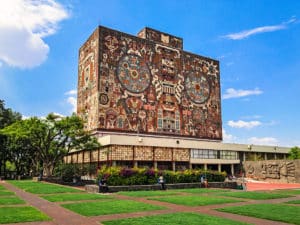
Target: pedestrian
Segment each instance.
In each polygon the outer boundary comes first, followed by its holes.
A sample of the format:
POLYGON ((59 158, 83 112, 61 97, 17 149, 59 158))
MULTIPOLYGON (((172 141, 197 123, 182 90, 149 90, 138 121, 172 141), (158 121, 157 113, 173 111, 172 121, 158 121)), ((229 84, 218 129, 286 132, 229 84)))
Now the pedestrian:
POLYGON ((200 177, 200 186, 201 188, 204 187, 204 176, 202 174, 200 177))
POLYGON ((158 182, 161 186, 161 190, 166 190, 164 177, 162 175, 158 178, 158 182))
POLYGON ((106 179, 103 177, 99 180, 99 192, 104 192, 102 193, 108 192, 108 187, 106 179))

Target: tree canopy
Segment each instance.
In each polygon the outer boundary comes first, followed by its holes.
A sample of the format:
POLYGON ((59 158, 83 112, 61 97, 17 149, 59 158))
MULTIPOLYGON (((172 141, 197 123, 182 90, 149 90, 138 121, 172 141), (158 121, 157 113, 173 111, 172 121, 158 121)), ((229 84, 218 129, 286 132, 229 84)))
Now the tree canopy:
POLYGON ((44 173, 48 176, 52 175, 53 170, 55 166, 70 150, 93 149, 98 148, 99 144, 94 136, 83 130, 83 121, 78 116, 74 115, 67 117, 62 117, 51 113, 45 119, 34 117, 27 119, 18 121, 2 129, 1 133, 8 136, 13 147, 11 150, 26 149, 31 152, 30 155, 31 159, 37 163, 41 163, 44 169, 44 173))
MULTIPOLYGON (((20 113, 16 112, 15 113, 12 109, 8 108, 5 107, 5 103, 4 101, 0 99, 0 130, 5 127, 19 120, 21 120, 22 117, 20 113)), ((7 136, 4 135, 0 133, 0 175, 2 174, 2 170, 4 174, 5 173, 6 167, 5 165, 10 156, 8 149, 8 143, 7 136)))
POLYGON ((289 159, 300 159, 300 148, 296 146, 292 148, 291 148, 289 152, 289 159))

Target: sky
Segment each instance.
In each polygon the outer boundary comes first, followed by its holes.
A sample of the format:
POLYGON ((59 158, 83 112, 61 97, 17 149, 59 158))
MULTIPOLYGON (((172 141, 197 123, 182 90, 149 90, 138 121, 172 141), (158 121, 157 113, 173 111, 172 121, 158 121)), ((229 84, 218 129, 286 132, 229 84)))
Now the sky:
POLYGON ((98 25, 104 26, 134 35, 146 26, 183 38, 184 50, 215 59, 220 61, 223 134, 223 142, 279 146, 300 146, 300 75, 300 1, 288 0, 282 1, 264 0, 156 0, 41 0, 0 0, 0 99, 5 100, 6 106, 22 114, 25 119, 31 116, 44 116, 52 112, 67 116, 76 110, 77 71, 78 67, 78 50, 98 25))

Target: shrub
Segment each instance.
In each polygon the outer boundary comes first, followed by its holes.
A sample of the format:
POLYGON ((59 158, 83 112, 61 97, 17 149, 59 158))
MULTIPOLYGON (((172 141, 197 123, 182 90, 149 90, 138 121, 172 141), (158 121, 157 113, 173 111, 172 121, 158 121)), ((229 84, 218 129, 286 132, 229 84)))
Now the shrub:
POLYGON ((145 168, 132 168, 110 167, 104 167, 98 170, 98 175, 97 180, 99 181, 102 177, 107 180, 107 184, 112 186, 121 185, 140 185, 153 184, 157 183, 158 177, 163 174, 166 183, 191 183, 200 181, 200 176, 204 175, 209 182, 223 182, 226 176, 226 172, 209 171, 193 170, 177 171, 177 172, 165 170, 166 171, 160 171, 155 169, 145 168))

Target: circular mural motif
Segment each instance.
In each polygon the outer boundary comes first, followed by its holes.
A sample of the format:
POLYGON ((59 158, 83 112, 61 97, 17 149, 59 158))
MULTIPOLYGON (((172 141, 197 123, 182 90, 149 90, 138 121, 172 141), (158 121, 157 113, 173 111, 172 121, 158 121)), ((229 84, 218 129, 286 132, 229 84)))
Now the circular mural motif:
POLYGON ((146 90, 150 84, 151 81, 150 76, 150 71, 147 65, 141 57, 137 55, 125 55, 119 62, 117 75, 119 80, 124 88, 131 92, 136 93, 140 93, 146 90))
POLYGON ((205 102, 209 98, 210 90, 210 86, 206 76, 204 74, 200 73, 193 73, 193 72, 189 74, 188 75, 185 82, 185 86, 187 93, 190 98, 191 101, 197 104, 200 104, 205 102))

